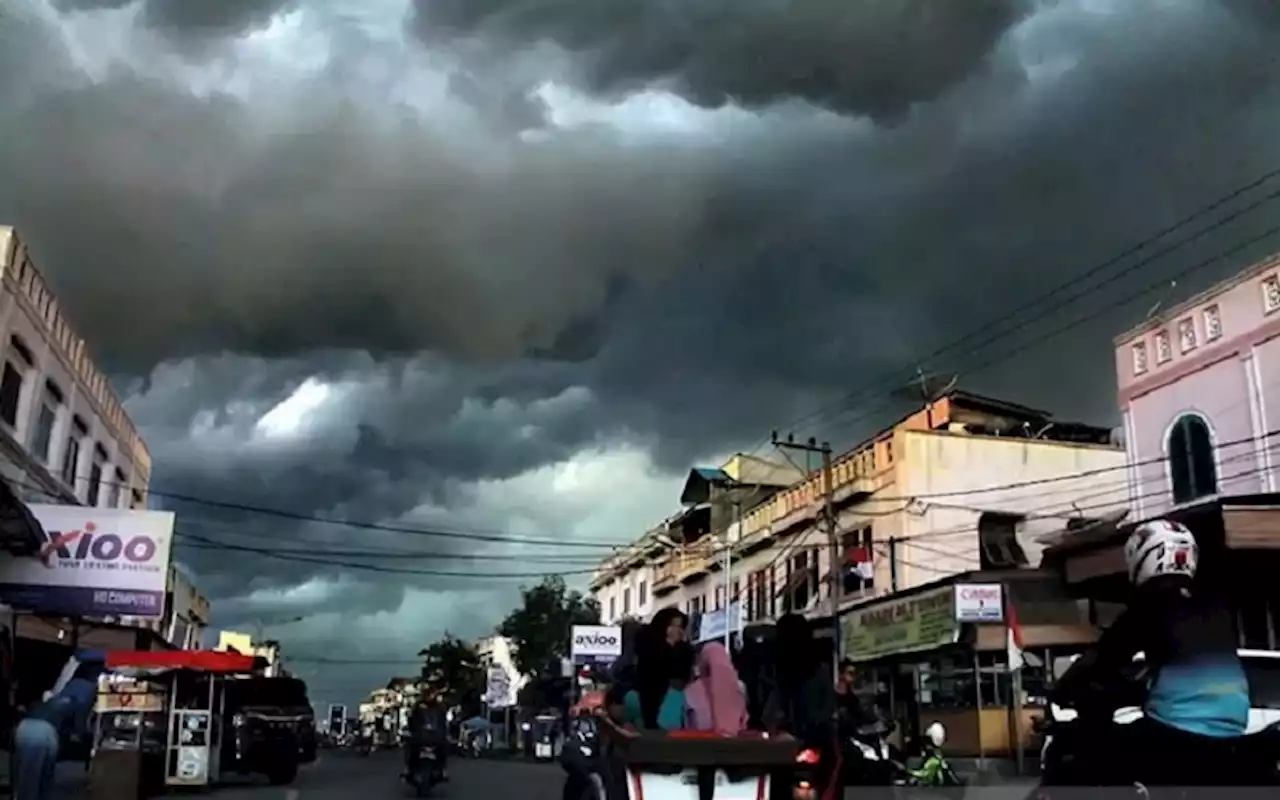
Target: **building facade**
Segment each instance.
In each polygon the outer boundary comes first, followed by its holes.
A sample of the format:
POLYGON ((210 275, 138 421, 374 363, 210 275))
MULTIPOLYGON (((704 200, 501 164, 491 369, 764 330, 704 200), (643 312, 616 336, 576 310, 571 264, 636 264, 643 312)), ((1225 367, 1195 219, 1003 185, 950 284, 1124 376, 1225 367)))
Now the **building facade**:
POLYGON ((953 392, 836 458, 832 472, 838 543, 834 553, 823 519, 822 478, 816 473, 770 493, 727 524, 722 535, 711 535, 712 523, 691 507, 646 534, 626 553, 604 563, 591 584, 607 622, 622 618, 617 587, 646 585, 645 601, 636 611, 674 606, 691 613, 715 611, 739 600, 746 622, 771 620, 787 611, 818 618, 830 616, 832 586, 838 586, 840 608, 975 570, 1037 566, 1041 548, 1038 537, 1060 529, 1069 518, 1091 518, 1124 508, 1128 499, 1125 453, 1106 428, 1053 421, 1046 412, 961 392, 953 392))
POLYGON ((1280 460, 1280 256, 1274 256, 1149 320, 1115 339, 1115 363, 1130 466, 1129 480, 1135 517, 1148 518, 1213 497, 1273 492, 1278 488, 1275 466, 1280 460))
POLYGON ((0 225, 0 342, 5 356, 0 371, 0 473, 12 483, 18 495, 29 502, 54 502, 118 508, 144 508, 151 472, 151 459, 147 448, 104 375, 90 359, 86 342, 77 335, 16 230, 0 225))

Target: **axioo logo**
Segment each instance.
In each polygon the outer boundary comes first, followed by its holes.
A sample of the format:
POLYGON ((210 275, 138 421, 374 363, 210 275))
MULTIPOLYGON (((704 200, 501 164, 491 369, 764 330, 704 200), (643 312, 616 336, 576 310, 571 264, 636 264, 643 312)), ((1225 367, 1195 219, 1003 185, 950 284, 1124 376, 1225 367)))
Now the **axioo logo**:
POLYGON ((139 534, 126 539, 115 533, 98 534, 94 522, 86 522, 82 530, 44 532, 45 541, 41 548, 39 556, 44 566, 51 569, 60 561, 82 562, 116 562, 121 559, 134 564, 143 564, 153 559, 158 549, 156 542, 151 537, 139 534))
POLYGON ((581 648, 592 648, 590 649, 615 647, 619 645, 619 640, 618 636, 613 634, 600 632, 577 634, 574 642, 575 646, 581 648))

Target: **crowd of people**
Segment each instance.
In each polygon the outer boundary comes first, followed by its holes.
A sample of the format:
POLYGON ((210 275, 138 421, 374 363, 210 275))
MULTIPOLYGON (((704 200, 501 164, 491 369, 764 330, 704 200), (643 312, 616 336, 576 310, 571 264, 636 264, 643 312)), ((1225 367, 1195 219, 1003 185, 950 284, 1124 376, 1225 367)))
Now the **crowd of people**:
MULTIPOLYGON (((688 617, 677 609, 663 609, 646 626, 635 622, 623 627, 624 652, 614 665, 608 689, 585 694, 574 712, 594 715, 599 721, 606 740, 636 736, 645 731, 702 730, 731 736, 751 728, 775 736, 792 737, 820 753, 819 796, 825 796, 836 789, 840 758, 836 729, 847 721, 855 723, 865 715, 852 689, 852 663, 841 663, 841 681, 835 682, 809 621, 799 614, 784 615, 776 624, 772 647, 773 657, 761 662, 737 665, 723 643, 714 641, 695 646, 688 638, 688 617)), ((569 778, 565 790, 565 800, 580 799, 583 776, 568 763, 569 778)))

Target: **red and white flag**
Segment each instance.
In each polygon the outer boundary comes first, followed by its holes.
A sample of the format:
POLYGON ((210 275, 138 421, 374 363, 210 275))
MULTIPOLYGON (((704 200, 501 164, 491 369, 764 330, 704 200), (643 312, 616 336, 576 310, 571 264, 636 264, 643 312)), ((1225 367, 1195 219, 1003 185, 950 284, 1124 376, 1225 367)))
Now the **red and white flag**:
POLYGON ((1005 614, 1007 633, 1007 639, 1006 646, 1008 667, 1011 671, 1021 669, 1025 663, 1023 652, 1024 647, 1021 627, 1018 621, 1014 604, 1006 599, 1005 606, 1005 614))
POLYGON ((847 550, 846 557, 846 568, 849 574, 855 576, 864 581, 872 580, 874 575, 874 567, 869 549, 864 547, 852 547, 847 550))

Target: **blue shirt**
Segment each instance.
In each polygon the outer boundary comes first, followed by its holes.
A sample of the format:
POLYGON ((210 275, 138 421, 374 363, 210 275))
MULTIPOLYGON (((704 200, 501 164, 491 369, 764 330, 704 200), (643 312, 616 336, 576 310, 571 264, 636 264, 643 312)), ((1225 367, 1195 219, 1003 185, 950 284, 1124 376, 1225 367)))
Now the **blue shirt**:
MULTIPOLYGON (((667 690, 658 711, 657 722, 659 729, 667 731, 678 730, 685 728, 687 708, 684 691, 672 688, 667 690)), ((635 690, 627 692, 624 698, 624 721, 638 728, 645 728, 639 695, 635 690)))
POLYGON ((85 678, 78 677, 71 680, 54 696, 39 705, 28 714, 29 718, 47 721, 57 729, 60 735, 84 733, 88 726, 88 718, 96 700, 98 687, 96 681, 91 681, 85 678))

